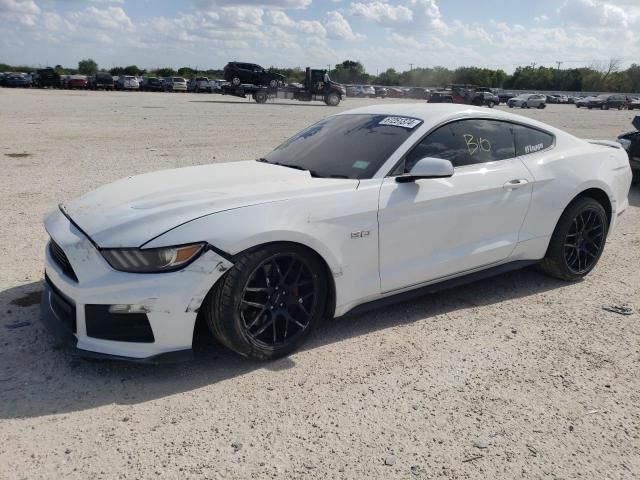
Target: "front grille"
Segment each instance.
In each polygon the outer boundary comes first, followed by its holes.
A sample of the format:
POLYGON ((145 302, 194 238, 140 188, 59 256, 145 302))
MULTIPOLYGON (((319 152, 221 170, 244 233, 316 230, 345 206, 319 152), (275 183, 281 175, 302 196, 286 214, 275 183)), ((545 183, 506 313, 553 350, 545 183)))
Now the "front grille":
POLYGON ((64 296, 53 284, 49 278, 45 274, 45 280, 50 288, 49 300, 50 306, 56 317, 66 328, 75 334, 77 330, 76 325, 76 310, 75 305, 64 296))
POLYGON ((65 253, 59 245, 52 239, 50 239, 49 246, 49 250, 52 257, 55 262, 62 270, 67 276, 76 282, 78 282, 78 279, 65 253))

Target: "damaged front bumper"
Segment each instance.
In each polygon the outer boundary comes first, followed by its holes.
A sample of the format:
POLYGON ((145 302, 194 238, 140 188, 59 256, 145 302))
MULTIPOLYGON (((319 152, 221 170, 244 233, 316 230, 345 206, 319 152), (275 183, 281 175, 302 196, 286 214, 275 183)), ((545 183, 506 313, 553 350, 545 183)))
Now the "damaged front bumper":
POLYGON ((154 363, 189 359, 191 355, 194 328, 198 310, 210 289, 233 264, 209 248, 194 262, 181 271, 153 274, 139 274, 120 272, 111 268, 91 241, 59 211, 48 216, 45 222, 47 232, 67 257, 77 281, 71 276, 48 246, 45 250, 45 286, 41 306, 43 323, 53 331, 61 345, 85 356, 154 363), (131 306, 131 312, 126 312, 126 306, 131 306))

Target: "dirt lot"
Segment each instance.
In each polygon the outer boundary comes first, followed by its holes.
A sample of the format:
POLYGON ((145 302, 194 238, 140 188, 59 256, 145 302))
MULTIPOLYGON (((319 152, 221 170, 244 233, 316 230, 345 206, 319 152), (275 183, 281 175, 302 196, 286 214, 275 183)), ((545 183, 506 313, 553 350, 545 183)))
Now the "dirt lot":
MULTIPOLYGON (((343 478, 632 479, 640 476, 640 189, 631 190, 631 207, 610 239, 598 268, 583 282, 569 285, 526 270, 362 315, 330 321, 316 332, 305 349, 286 359, 267 364, 241 359, 214 346, 202 349, 194 363, 155 367, 81 361, 52 348, 37 315, 45 234, 40 223, 45 212, 59 203, 119 177, 169 167, 256 158, 302 127, 338 110, 319 104, 285 103, 263 105, 211 95, 4 90, 0 90, 0 159, 2 163, 0 254, 0 479, 106 478, 343 478), (627 303, 637 310, 631 317, 603 311, 602 305, 627 303)), ((518 111, 585 137, 610 139, 630 128, 631 112, 578 110, 569 106, 551 106, 545 111, 518 111)), ((375 102, 351 99, 338 107, 346 109, 375 102)))

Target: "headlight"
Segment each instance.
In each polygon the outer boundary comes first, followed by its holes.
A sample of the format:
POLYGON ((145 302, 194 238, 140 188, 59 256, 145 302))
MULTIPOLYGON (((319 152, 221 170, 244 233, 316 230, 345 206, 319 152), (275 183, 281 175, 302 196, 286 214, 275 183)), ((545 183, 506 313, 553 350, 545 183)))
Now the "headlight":
POLYGON ((153 249, 108 249, 100 250, 103 256, 112 268, 121 271, 133 273, 150 273, 174 271, 182 268, 198 257, 205 247, 205 243, 194 244, 172 247, 168 247, 153 249))
POLYGON ((630 147, 632 142, 630 140, 623 138, 621 138, 617 140, 620 145, 626 150, 628 151, 630 147))

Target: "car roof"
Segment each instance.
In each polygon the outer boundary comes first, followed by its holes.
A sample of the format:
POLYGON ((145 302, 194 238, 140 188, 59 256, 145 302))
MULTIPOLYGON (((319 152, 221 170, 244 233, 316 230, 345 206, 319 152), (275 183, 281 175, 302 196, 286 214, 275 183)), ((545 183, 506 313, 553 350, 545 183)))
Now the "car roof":
POLYGON ((419 119, 429 126, 434 126, 450 120, 469 118, 480 118, 501 120, 528 125, 557 134, 563 134, 562 131, 536 120, 507 112, 483 107, 475 107, 461 104, 405 103, 403 104, 382 104, 358 108, 338 113, 337 115, 356 114, 384 115, 393 116, 405 116, 419 119))

